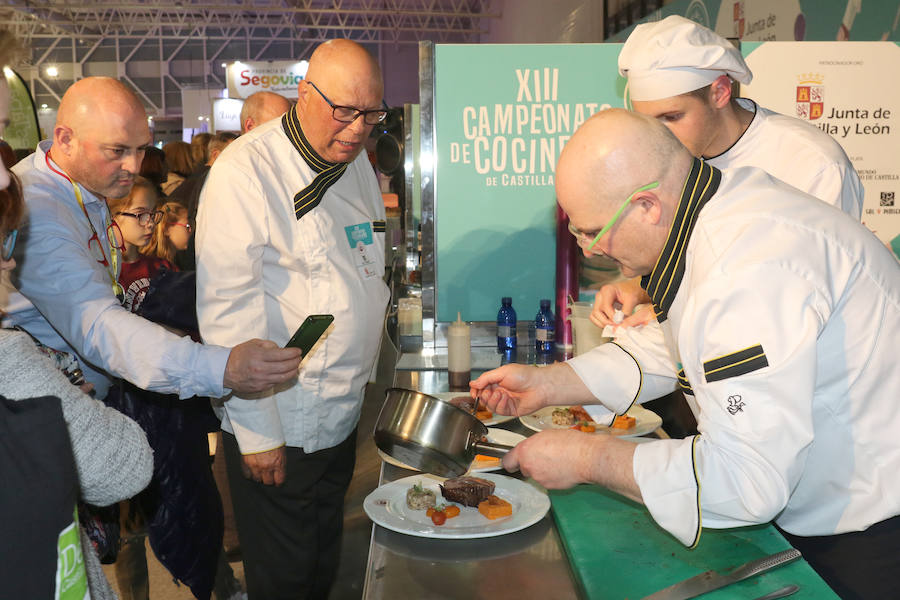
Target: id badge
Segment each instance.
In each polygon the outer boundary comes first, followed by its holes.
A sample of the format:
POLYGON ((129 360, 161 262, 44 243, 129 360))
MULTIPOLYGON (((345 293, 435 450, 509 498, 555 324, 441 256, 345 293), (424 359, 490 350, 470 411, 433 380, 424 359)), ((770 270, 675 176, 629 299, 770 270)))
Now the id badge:
POLYGON ((360 224, 345 227, 348 242, 353 254, 355 263, 360 275, 364 278, 368 278, 379 277, 372 226, 370 222, 365 222, 360 224))

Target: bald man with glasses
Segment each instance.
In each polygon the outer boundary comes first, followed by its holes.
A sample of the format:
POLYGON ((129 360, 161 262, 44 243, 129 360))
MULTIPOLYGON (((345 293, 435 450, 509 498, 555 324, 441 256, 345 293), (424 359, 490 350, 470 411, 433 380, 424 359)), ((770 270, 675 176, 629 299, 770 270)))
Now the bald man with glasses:
POLYGON ((687 547, 702 543, 702 529, 741 527, 772 521, 842 599, 891 598, 900 583, 900 485, 896 476, 900 461, 894 432, 900 423, 896 399, 900 373, 896 366, 896 340, 900 338, 900 266, 887 248, 855 219, 753 167, 719 169, 695 157, 656 119, 617 108, 597 113, 575 132, 558 159, 556 186, 558 202, 579 232, 578 241, 585 253, 602 253, 616 262, 627 277, 641 276, 641 286, 649 292, 666 343, 645 345, 646 331, 600 346, 567 362, 543 367, 507 365, 486 373, 470 384, 473 392, 496 414, 526 415, 549 405, 600 404, 617 413, 680 388, 698 422, 699 435, 639 444, 615 437, 562 429, 543 431, 520 443, 503 458, 504 468, 519 471, 548 488, 568 488, 581 483, 597 483, 646 506, 650 517, 687 547))
POLYGON ((298 103, 281 118, 262 124, 232 143, 213 166, 201 196, 197 220, 198 312, 201 334, 207 342, 230 340, 258 331, 284 345, 309 314, 334 314, 334 324, 305 360, 293 381, 252 396, 233 395, 217 412, 221 419, 227 466, 250 598, 326 598, 337 569, 343 516, 343 499, 354 468, 356 429, 365 388, 379 349, 382 325, 389 294, 383 281, 385 213, 375 175, 363 149, 372 129, 386 117, 381 71, 372 56, 356 42, 334 39, 319 46, 312 55, 306 77, 298 86, 298 103))

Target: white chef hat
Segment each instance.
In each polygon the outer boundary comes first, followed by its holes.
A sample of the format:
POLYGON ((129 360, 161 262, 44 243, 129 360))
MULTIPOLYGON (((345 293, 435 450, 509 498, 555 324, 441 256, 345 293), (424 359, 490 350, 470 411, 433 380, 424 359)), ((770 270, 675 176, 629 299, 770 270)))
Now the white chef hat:
POLYGON ((738 50, 729 42, 711 30, 681 16, 674 15, 657 22, 638 25, 629 36, 618 57, 619 73, 628 79, 628 86, 632 100, 641 101, 657 100, 690 92, 710 84, 724 73, 746 85, 752 80, 752 74, 738 50))

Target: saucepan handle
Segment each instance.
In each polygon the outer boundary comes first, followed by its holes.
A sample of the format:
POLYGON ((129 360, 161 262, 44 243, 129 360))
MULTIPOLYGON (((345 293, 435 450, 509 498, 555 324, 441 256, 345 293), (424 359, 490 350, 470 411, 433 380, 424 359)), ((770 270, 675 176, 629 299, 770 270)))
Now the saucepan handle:
POLYGON ((506 445, 487 441, 479 441, 474 444, 475 452, 494 457, 503 457, 514 447, 506 445))

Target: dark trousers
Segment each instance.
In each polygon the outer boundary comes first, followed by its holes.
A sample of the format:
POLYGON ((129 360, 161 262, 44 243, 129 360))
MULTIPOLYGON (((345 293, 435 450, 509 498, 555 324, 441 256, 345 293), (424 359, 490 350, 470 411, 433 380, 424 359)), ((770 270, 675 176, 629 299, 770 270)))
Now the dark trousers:
POLYGON ((355 462, 356 430, 348 438, 335 447, 308 454, 299 448, 287 447, 286 481, 280 487, 266 485, 244 478, 241 471, 241 457, 235 437, 225 431, 222 435, 236 521, 241 544, 249 600, 267 600, 326 599, 336 574, 340 552, 344 497, 352 476, 355 462))
POLYGON ((897 597, 900 592, 900 515, 870 526, 866 531, 826 536, 796 536, 779 529, 784 536, 803 556, 813 568, 843 600, 884 600, 897 597))

